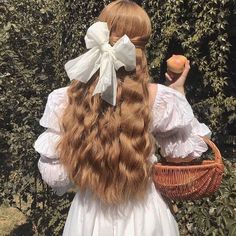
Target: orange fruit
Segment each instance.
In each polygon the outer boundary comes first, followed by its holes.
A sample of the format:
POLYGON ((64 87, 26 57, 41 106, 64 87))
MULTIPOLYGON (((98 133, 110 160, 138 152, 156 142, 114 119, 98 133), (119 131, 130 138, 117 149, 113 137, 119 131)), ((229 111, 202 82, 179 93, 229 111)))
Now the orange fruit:
POLYGON ((185 56, 181 55, 172 55, 172 57, 170 57, 167 61, 167 70, 177 74, 179 74, 183 72, 185 63, 187 60, 187 58, 185 56))

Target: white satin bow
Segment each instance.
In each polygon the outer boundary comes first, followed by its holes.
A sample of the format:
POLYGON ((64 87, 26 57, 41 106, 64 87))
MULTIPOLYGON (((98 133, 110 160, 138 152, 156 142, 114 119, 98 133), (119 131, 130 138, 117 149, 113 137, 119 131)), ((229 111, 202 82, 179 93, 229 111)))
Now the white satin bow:
POLYGON ((93 95, 100 93, 102 94, 102 99, 114 106, 116 105, 117 80, 116 75, 116 70, 124 66, 126 71, 133 71, 136 67, 136 57, 135 46, 130 40, 127 35, 125 35, 117 41, 113 47, 109 43, 109 39, 110 33, 106 22, 97 22, 88 28, 85 38, 86 48, 90 50, 84 54, 76 58, 69 61, 65 64, 65 69, 70 80, 78 80, 84 83, 87 83, 97 70, 100 68, 100 73, 98 82, 93 93, 93 95))

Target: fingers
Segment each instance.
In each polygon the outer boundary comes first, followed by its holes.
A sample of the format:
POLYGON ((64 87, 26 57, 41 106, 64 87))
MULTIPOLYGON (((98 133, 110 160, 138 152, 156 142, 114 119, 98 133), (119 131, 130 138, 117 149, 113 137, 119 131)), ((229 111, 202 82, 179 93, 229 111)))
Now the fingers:
POLYGON ((181 76, 186 77, 187 77, 188 73, 190 69, 190 62, 188 59, 185 63, 184 71, 183 72, 181 76))
POLYGON ((171 82, 172 80, 172 79, 167 72, 166 74, 165 72, 165 76, 167 80, 171 82))
POLYGON ((185 68, 186 66, 189 70, 190 68, 190 61, 188 59, 185 63, 185 68))

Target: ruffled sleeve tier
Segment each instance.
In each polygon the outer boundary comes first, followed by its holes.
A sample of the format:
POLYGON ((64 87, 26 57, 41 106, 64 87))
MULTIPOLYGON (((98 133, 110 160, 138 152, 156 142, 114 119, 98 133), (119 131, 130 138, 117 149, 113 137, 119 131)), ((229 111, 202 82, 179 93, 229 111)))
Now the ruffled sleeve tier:
MULTIPOLYGON (((83 193, 78 190, 71 205, 62 236, 81 235, 89 235, 93 236, 102 235, 133 236, 153 235, 158 236, 179 236, 178 226, 169 208, 152 182, 145 198, 142 202, 136 202, 130 201, 126 205, 115 208, 108 208, 103 205, 99 199, 93 197, 89 189, 83 193)), ((199 123, 194 116, 190 105, 184 96, 172 89, 158 84, 157 92, 152 110, 153 120, 152 132, 161 148, 162 156, 169 157, 182 157, 191 156, 195 158, 199 157, 208 148, 200 136, 209 136, 212 132, 203 124, 199 123)), ((72 185, 67 173, 60 161, 56 146, 61 136, 62 132, 59 120, 64 110, 68 103, 67 90, 68 86, 53 91, 48 97, 48 99, 43 116, 40 120, 40 125, 47 129, 39 136, 34 145, 35 150, 40 153, 40 158, 38 162, 38 167, 44 181, 55 190, 58 195, 65 193, 72 185)), ((154 154, 150 158, 156 159, 154 154)))
POLYGON ((191 107, 186 98, 180 93, 170 88, 163 85, 158 84, 157 91, 152 111, 153 111, 153 124, 152 131, 158 143, 161 148, 161 153, 164 157, 179 158, 191 157, 194 158, 200 157, 208 148, 206 144, 200 136, 206 136, 210 137, 211 133, 209 129, 205 124, 201 123, 195 118, 191 107))
MULTIPOLYGON (((158 143, 161 148, 161 154, 166 157, 179 158, 183 158, 189 156, 195 158, 199 157, 207 150, 207 146, 200 136, 210 136, 211 133, 207 126, 201 123, 195 118, 191 107, 185 97, 178 92, 168 87, 159 84, 157 88, 157 92, 152 110, 153 116, 152 132, 158 143)), ((59 120, 68 102, 67 91, 68 87, 64 87, 56 90, 49 94, 44 112, 39 124, 47 129, 39 136, 34 145, 35 150, 41 155, 38 163, 38 167, 44 181, 55 190, 58 195, 61 195, 67 191, 72 185, 64 168, 60 163, 56 149, 56 146, 60 138, 62 132, 59 124, 59 120)))
POLYGON ((34 144, 35 150, 40 154, 40 158, 38 162, 38 167, 41 174, 43 180, 59 195, 64 194, 72 185, 72 184, 64 168, 59 161, 58 154, 56 150, 56 146, 60 138, 61 130, 59 124, 59 119, 67 103, 67 86, 56 90, 49 94, 45 109, 42 117, 40 120, 40 125, 47 129, 37 138, 34 144))

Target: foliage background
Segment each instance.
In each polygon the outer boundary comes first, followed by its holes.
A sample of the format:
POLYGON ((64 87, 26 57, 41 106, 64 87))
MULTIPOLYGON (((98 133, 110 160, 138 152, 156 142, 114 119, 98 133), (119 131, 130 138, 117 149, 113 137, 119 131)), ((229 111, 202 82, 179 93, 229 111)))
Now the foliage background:
MULTIPOLYGON (((1 15, 1 56, 0 63, 1 67, 0 82, 1 97, 0 116, 1 121, 0 126, 0 169, 2 176, 0 183, 0 203, 6 203, 19 209, 27 215, 35 235, 60 235, 73 194, 69 193, 61 197, 55 196, 47 186, 42 183, 37 168, 37 162, 38 156, 32 148, 33 143, 39 134, 43 132, 43 128, 39 126, 38 122, 43 112, 47 96, 53 89, 67 85, 69 81, 64 70, 64 65, 66 61, 77 56, 86 49, 83 38, 87 28, 94 20, 104 6, 111 1, 79 0, 17 0, 11 1, 3 0, 0 7, 1 15)), ((236 115, 235 111, 236 103, 235 97, 236 77, 236 25, 236 0, 188 0, 165 1, 157 0, 136 1, 144 7, 150 15, 153 26, 153 34, 147 49, 150 66, 150 73, 154 81, 162 83, 166 67, 165 60, 173 54, 182 53, 188 57, 193 65, 187 83, 187 95, 199 120, 211 126, 215 142, 220 146, 225 158, 232 161, 225 161, 227 167, 223 183, 219 192, 209 198, 193 202, 181 202, 175 203, 176 215, 182 235, 236 235, 236 208, 234 200, 236 196, 236 184, 235 170, 232 165, 236 142, 235 123, 236 115)))

